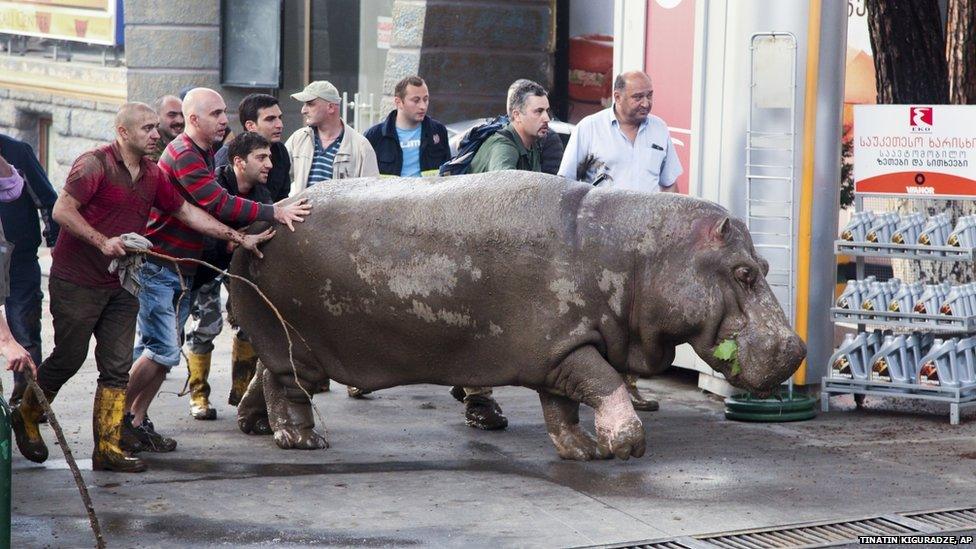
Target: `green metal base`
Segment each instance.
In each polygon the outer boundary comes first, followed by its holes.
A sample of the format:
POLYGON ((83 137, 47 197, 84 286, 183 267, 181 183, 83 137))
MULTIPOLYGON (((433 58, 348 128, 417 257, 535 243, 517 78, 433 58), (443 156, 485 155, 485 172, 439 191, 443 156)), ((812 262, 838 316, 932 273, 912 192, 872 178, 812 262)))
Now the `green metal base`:
POLYGON ((727 419, 739 421, 764 422, 785 422, 809 420, 816 417, 818 400, 807 395, 794 392, 792 399, 784 392, 778 396, 762 399, 754 397, 748 394, 735 396, 727 398, 725 415, 727 419))

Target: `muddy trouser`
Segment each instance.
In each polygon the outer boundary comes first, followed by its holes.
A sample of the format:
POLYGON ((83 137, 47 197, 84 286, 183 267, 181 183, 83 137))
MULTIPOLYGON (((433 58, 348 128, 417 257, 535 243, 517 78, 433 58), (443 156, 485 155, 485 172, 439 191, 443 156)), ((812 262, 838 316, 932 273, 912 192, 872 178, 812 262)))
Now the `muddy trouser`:
POLYGON ((81 368, 87 355, 91 337, 96 337, 95 360, 99 374, 98 385, 115 388, 126 388, 132 363, 132 349, 135 338, 136 324, 139 307, 139 300, 121 288, 109 289, 83 287, 51 276, 49 288, 51 298, 50 305, 54 330, 54 350, 38 369, 38 383, 43 390, 55 393, 81 368))
POLYGON ((463 387, 466 396, 473 396, 478 395, 487 397, 491 398, 493 393, 492 387, 463 387))
MULTIPOLYGON (((223 318, 220 294, 223 277, 219 277, 204 284, 191 295, 191 321, 186 340, 190 352, 197 354, 207 354, 212 353, 214 346, 214 341, 221 332, 223 327, 223 318)), ((246 335, 239 329, 236 338, 247 341, 246 335)))

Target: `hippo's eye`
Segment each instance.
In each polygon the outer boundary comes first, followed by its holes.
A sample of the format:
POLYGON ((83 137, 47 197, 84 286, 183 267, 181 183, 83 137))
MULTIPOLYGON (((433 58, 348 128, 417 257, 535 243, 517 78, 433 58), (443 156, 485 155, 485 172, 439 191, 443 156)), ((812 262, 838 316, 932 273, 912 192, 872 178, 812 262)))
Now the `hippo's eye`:
POLYGON ((755 281, 755 272, 750 268, 745 266, 742 266, 735 268, 734 273, 735 279, 747 286, 751 286, 755 281))

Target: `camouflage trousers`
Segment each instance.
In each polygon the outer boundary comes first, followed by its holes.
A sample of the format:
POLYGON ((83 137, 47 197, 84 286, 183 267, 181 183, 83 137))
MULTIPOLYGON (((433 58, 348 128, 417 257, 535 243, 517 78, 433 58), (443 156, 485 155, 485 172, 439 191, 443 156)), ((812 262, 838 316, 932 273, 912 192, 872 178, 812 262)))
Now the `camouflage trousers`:
MULTIPOLYGON (((186 333, 186 343, 190 352, 197 354, 210 354, 214 348, 213 342, 222 331, 224 322, 221 299, 221 288, 225 283, 225 278, 221 276, 203 285, 191 294, 190 326, 186 333)), ((235 337, 247 342, 246 335, 239 329, 235 337)))

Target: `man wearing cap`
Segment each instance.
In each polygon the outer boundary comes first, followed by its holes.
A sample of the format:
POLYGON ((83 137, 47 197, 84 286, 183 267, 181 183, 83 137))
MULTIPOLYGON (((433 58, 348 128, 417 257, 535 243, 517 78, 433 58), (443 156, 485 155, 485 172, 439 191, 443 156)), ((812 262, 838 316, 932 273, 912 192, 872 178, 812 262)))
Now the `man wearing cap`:
POLYGON ((326 81, 315 81, 306 86, 304 90, 291 96, 304 104, 301 110, 306 126, 292 134, 285 143, 291 158, 292 196, 308 187, 325 180, 378 176, 379 172, 375 154, 369 142, 340 118, 340 95, 335 86, 326 81))

